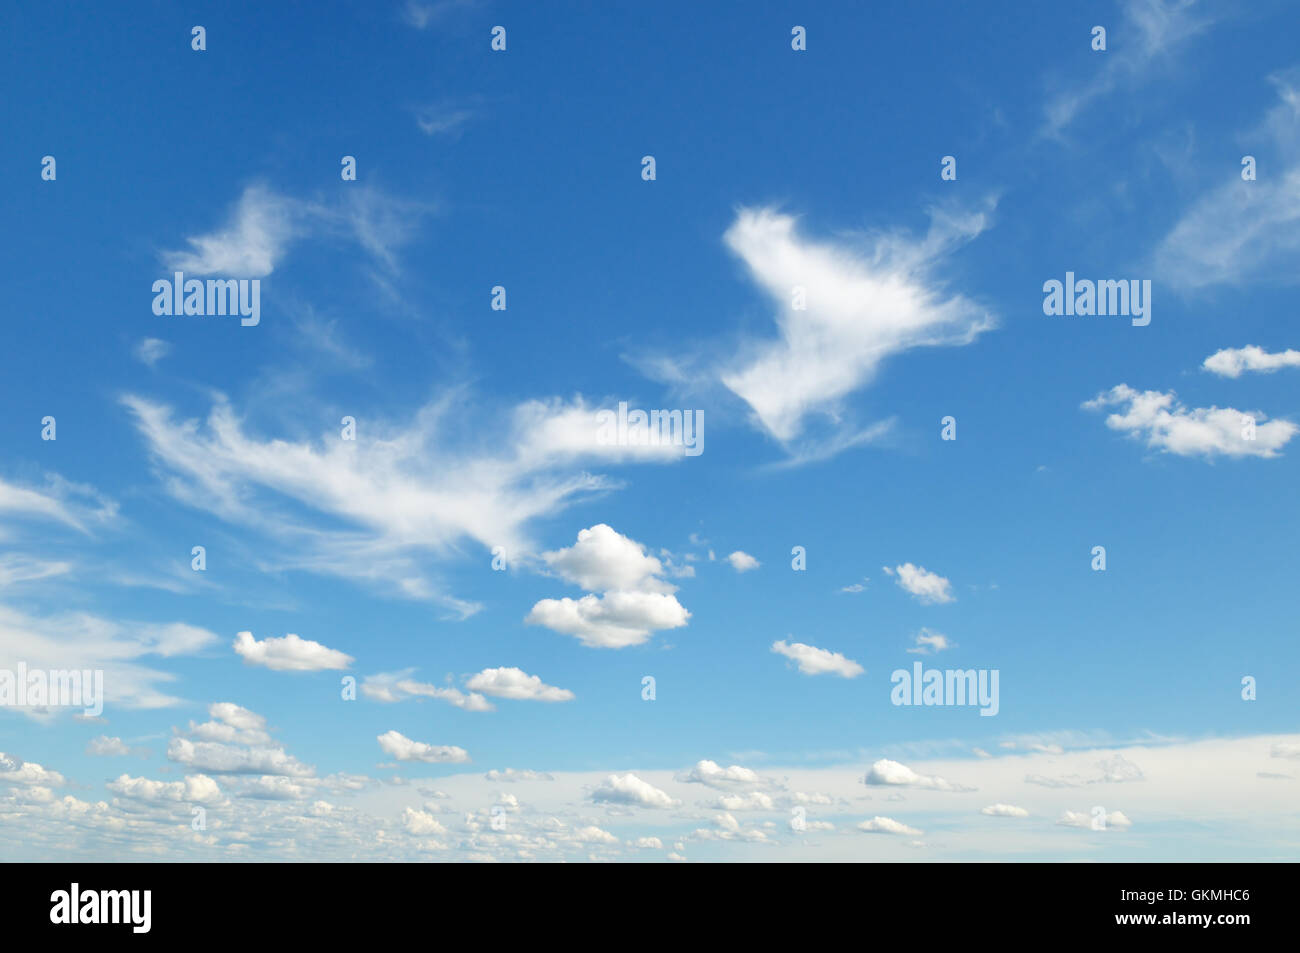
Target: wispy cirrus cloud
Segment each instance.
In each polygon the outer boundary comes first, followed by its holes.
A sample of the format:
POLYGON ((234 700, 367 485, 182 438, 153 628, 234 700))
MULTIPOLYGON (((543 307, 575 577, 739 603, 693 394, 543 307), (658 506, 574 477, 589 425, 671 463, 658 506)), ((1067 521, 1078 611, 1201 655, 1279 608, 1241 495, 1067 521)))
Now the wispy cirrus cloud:
MULTIPOLYGON (((503 550, 513 564, 536 551, 527 529, 534 519, 555 514, 571 503, 617 486, 611 479, 588 472, 585 464, 681 460, 680 447, 647 456, 644 448, 602 444, 598 439, 595 409, 582 400, 526 401, 499 417, 483 411, 486 426, 478 432, 463 419, 464 392, 458 390, 424 407, 407 423, 362 418, 354 440, 343 440, 337 430, 313 442, 252 435, 226 398, 218 397, 205 422, 176 419, 171 407, 133 394, 123 398, 168 490, 182 502, 274 539, 279 547, 267 556, 267 565, 352 578, 410 599, 435 601, 462 617, 477 611, 477 605, 454 597, 431 575, 424 561, 457 556, 466 541, 503 550), (304 507, 315 519, 286 513, 286 503, 304 507)), ((600 631, 656 608, 643 597, 673 590, 641 579, 631 595, 621 592, 608 604, 578 606, 578 615, 600 631)), ((667 610, 677 601, 667 594, 657 601, 667 610)), ((674 622, 655 611, 654 621, 674 622)))
POLYGON ((967 345, 996 324, 992 315, 970 299, 944 292, 934 275, 940 262, 954 247, 988 228, 991 201, 981 210, 960 215, 933 208, 929 233, 918 240, 896 232, 877 236, 869 243, 817 240, 801 235, 794 217, 768 208, 743 208, 725 235, 726 244, 745 264, 751 276, 777 306, 775 338, 742 341, 736 357, 717 370, 721 383, 748 404, 758 425, 794 454, 816 460, 885 433, 882 424, 851 434, 842 421, 843 399, 870 384, 885 359, 917 347, 967 345), (832 432, 807 445, 795 446, 810 416, 832 422, 832 432))
POLYGON ((1258 156, 1261 163, 1271 162, 1273 166, 1250 182, 1237 176, 1200 197, 1178 220, 1155 248, 1154 265, 1158 276, 1178 288, 1191 291, 1215 285, 1239 285, 1264 279, 1292 285, 1300 279, 1294 262, 1300 251, 1300 126, 1300 66, 1270 76, 1280 101, 1268 112, 1261 127, 1249 137, 1271 153, 1258 156))
POLYGON ((398 250, 412 238, 422 218, 434 210, 432 204, 399 199, 369 184, 347 189, 342 197, 328 201, 315 201, 293 197, 259 182, 246 187, 227 215, 225 223, 212 231, 187 237, 188 249, 165 251, 160 256, 165 267, 195 275, 224 275, 242 278, 263 278, 273 273, 296 243, 311 238, 344 238, 360 245, 387 275, 399 272, 398 250))
MULTIPOLYGON (((1160 67, 1168 67, 1172 57, 1183 50, 1191 40, 1212 26, 1213 18, 1197 0, 1127 0, 1122 5, 1122 20, 1117 24, 1107 24, 1107 50, 1091 52, 1098 60, 1082 84, 1059 90, 1047 103, 1041 134, 1050 138, 1061 138, 1064 132, 1088 107, 1110 95, 1138 86, 1160 67)), ((1089 33, 1079 33, 1079 44, 1089 44, 1089 33)))

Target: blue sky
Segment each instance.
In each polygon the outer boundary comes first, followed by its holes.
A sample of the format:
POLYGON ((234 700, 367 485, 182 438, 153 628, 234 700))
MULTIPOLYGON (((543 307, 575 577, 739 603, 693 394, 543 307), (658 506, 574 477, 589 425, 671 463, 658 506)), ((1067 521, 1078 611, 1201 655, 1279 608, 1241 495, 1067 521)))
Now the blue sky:
POLYGON ((439 0, 285 8, 157 4, 128 16, 77 3, 15 9, 6 32, 3 175, 8 345, 0 355, 0 666, 104 670, 103 715, 10 705, 0 716, 0 819, 12 857, 555 859, 1240 859, 1296 856, 1295 462, 1300 370, 1293 320, 1300 211, 1300 72, 1290 8, 1136 0, 1076 11, 1023 3, 993 17, 967 5, 719 4, 634 8, 439 0), (999 672, 999 710, 891 705, 891 673, 914 664, 999 672), (153 283, 175 273, 260 281, 260 320, 153 313, 153 283), (703 414, 703 453, 599 443, 597 412, 627 405, 703 414), (1150 318, 1045 315, 1044 282, 1077 278, 1151 281, 1150 318))

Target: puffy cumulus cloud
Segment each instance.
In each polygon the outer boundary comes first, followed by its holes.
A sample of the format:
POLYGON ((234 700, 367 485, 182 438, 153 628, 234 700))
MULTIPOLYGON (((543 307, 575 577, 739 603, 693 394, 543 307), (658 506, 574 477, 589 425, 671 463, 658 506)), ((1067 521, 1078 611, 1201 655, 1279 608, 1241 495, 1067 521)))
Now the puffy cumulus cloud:
POLYGON ((713 822, 714 828, 698 829, 692 833, 693 838, 705 840, 730 840, 745 841, 755 843, 772 843, 766 832, 756 827, 745 827, 731 814, 725 812, 714 817, 713 822))
POLYGON ((757 569, 761 566, 761 563, 754 557, 742 551, 737 550, 726 557, 726 559, 737 572, 741 573, 757 569))
POLYGON ((956 600, 951 593, 951 585, 948 579, 908 562, 894 568, 882 567, 884 572, 895 579, 896 583, 923 604, 949 603, 956 600))
POLYGON ((1029 816, 1029 812, 1024 808, 1012 805, 1001 803, 995 803, 981 809, 980 813, 989 816, 1023 818, 1029 816))
POLYGON ((218 702, 210 705, 208 711, 211 721, 203 723, 190 722, 188 734, 200 740, 253 746, 270 744, 272 740, 264 716, 230 702, 218 702))
POLYGON ((496 697, 517 700, 529 700, 547 702, 561 702, 573 700, 574 696, 572 691, 545 684, 538 676, 527 674, 517 667, 487 668, 468 679, 465 684, 468 688, 496 697))
POLYGON ((1300 367, 1300 351, 1292 349, 1271 353, 1254 345, 1241 348, 1233 348, 1221 349, 1205 359, 1202 366, 1206 370, 1217 375, 1236 379, 1246 372, 1270 373, 1288 367, 1300 367))
POLYGON ((315 769, 298 761, 273 740, 267 729, 266 719, 261 715, 231 702, 218 702, 209 706, 210 721, 197 724, 191 721, 187 732, 178 734, 170 740, 166 750, 167 759, 197 772, 237 775, 267 775, 297 778, 313 778, 315 769))
POLYGON ((226 786, 229 793, 239 797, 258 800, 299 801, 307 799, 317 790, 319 784, 316 779, 298 778, 265 775, 252 777, 227 777, 226 786))
MULTIPOLYGON (((883 361, 917 347, 968 344, 995 322, 985 310, 964 297, 945 294, 931 275, 942 257, 957 244, 977 236, 988 225, 986 213, 952 215, 933 209, 930 233, 922 240, 907 239, 897 232, 878 237, 871 247, 810 239, 799 233, 795 218, 768 208, 742 208, 724 237, 727 245, 744 263, 753 279, 777 305, 775 338, 743 341, 735 359, 720 374, 720 382, 748 404, 761 427, 785 445, 802 434, 807 416, 815 414, 829 421, 839 420, 842 400, 871 382, 883 361), (801 308, 791 297, 794 287, 805 291, 801 308)), ((868 437, 864 434, 832 437, 829 445, 836 451, 868 437)))
POLYGON ((946 635, 928 629, 923 627, 914 638, 914 647, 907 649, 909 653, 926 655, 933 654, 952 648, 953 644, 946 635))
POLYGON ((555 780, 554 776, 548 773, 526 769, 522 770, 508 768, 503 770, 492 769, 485 773, 484 777, 489 781, 498 782, 514 782, 540 780, 545 781, 551 781, 555 780))
POLYGON ((402 826, 408 833, 418 836, 440 835, 447 833, 447 829, 430 813, 408 807, 402 813, 400 820, 402 826))
POLYGON ((1279 742, 1273 744, 1270 749, 1270 757, 1281 758, 1300 759, 1300 744, 1285 742, 1279 742))
POLYGON ((1132 826, 1132 822, 1120 811, 1106 813, 1099 811, 1095 816, 1091 813, 1070 811, 1066 810, 1056 822, 1057 825, 1076 828, 1094 830, 1124 830, 1132 826))
POLYGON ((91 740, 87 745, 85 753, 92 756, 125 756, 131 753, 130 748, 118 737, 112 737, 101 735, 91 740))
POLYGON ((65 779, 59 772, 47 769, 35 762, 27 762, 0 751, 0 783, 27 786, 56 787, 65 785, 65 779))
POLYGON ((205 804, 217 803, 222 800, 222 793, 215 780, 203 774, 186 776, 183 781, 167 782, 157 781, 141 777, 133 778, 123 773, 117 779, 106 784, 108 790, 123 797, 146 802, 191 802, 205 804))
POLYGON ((1211 459, 1220 456, 1273 458, 1300 428, 1289 420, 1282 419, 1269 421, 1261 412, 1246 413, 1232 408, 1209 407, 1189 409, 1178 400, 1174 392, 1138 391, 1122 383, 1082 404, 1085 409, 1098 410, 1112 406, 1121 409, 1106 416, 1106 427, 1144 441, 1149 448, 1182 456, 1199 456, 1211 459))
POLYGON ((394 673, 384 673, 364 677, 361 686, 362 695, 371 700, 386 703, 395 703, 411 698, 432 698, 444 701, 466 711, 481 712, 495 711, 495 707, 483 695, 476 692, 465 693, 451 686, 443 687, 417 681, 409 677, 414 670, 408 669, 394 673))
POLYGON ((632 773, 622 775, 611 774, 598 786, 590 792, 589 797, 593 802, 615 804, 664 809, 678 806, 680 802, 632 773))
POLYGON ((283 775, 293 777, 311 777, 315 769, 303 764, 279 747, 248 747, 212 742, 195 742, 185 738, 175 737, 169 742, 166 753, 168 760, 196 770, 222 774, 252 774, 283 775))
POLYGON ((780 639, 772 644, 771 651, 789 658, 796 663, 800 672, 806 675, 834 674, 844 678, 852 678, 864 673, 865 669, 858 663, 839 653, 798 642, 788 643, 780 639))
POLYGON ((573 830, 572 838, 579 842, 588 844, 619 845, 619 839, 611 833, 596 826, 587 826, 573 830))
POLYGON ((699 783, 723 790, 741 786, 759 785, 763 783, 761 777, 751 769, 738 765, 724 767, 711 760, 705 759, 699 761, 688 771, 678 774, 675 779, 683 783, 699 783))
POLYGON ((377 737, 378 742, 382 750, 399 761, 417 761, 429 763, 464 763, 470 760, 468 753, 465 749, 455 746, 436 746, 412 740, 393 729, 377 737))
POLYGON ((536 603, 525 618, 525 623, 541 625, 563 634, 574 636, 586 646, 598 648, 622 648, 640 644, 648 640, 654 631, 681 627, 686 625, 691 615, 672 594, 652 592, 611 592, 600 596, 589 594, 579 599, 543 599, 536 603))
POLYGON ((677 588, 660 577, 665 570, 659 559, 647 554, 643 545, 602 524, 580 531, 573 547, 544 554, 546 563, 568 581, 589 588, 603 590, 603 594, 590 593, 576 600, 569 597, 539 600, 524 619, 527 624, 537 624, 577 638, 585 645, 598 648, 622 648, 646 642, 655 631, 685 626, 691 616, 674 595, 677 588))
POLYGON ((639 837, 632 841, 627 842, 630 846, 637 849, 653 849, 662 850, 664 846, 660 838, 651 836, 652 837, 639 837))
POLYGON ((659 578, 664 573, 664 566, 658 558, 648 554, 646 547, 603 523, 579 531, 574 546, 542 554, 545 563, 567 581, 591 591, 631 590, 668 593, 674 592, 676 588, 659 578))
POLYGON ((343 670, 351 666, 354 659, 343 652, 328 648, 315 641, 303 639, 291 633, 282 638, 267 638, 260 642, 255 639, 250 631, 242 631, 237 634, 233 649, 249 664, 262 666, 277 671, 304 671, 343 670))
POLYGON ((918 836, 924 832, 891 818, 880 816, 875 816, 856 825, 859 830, 869 833, 877 833, 918 836))
POLYGON ((742 794, 720 795, 714 803, 716 807, 728 812, 737 811, 771 811, 775 809, 775 802, 771 796, 762 792, 756 791, 742 794))
POLYGON ((875 761, 863 779, 863 783, 870 786, 908 787, 953 792, 964 792, 976 790, 975 788, 953 783, 941 777, 921 775, 902 763, 887 759, 882 759, 875 761))

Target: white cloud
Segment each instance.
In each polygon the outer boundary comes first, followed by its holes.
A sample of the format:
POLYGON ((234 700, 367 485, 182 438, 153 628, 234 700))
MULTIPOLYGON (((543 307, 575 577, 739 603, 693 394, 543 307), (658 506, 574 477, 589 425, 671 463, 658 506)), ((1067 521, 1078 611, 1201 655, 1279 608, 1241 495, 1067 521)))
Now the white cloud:
POLYGON ((112 522, 117 516, 117 504, 103 497, 90 487, 73 483, 56 476, 49 476, 46 481, 46 486, 40 489, 22 486, 0 479, 0 512, 27 519, 44 520, 61 523, 83 533, 90 533, 92 527, 112 522))
MULTIPOLYGON (((1047 104, 1043 134, 1057 139, 1085 108, 1097 100, 1122 89, 1136 87, 1157 64, 1168 64, 1172 55, 1211 24, 1210 18, 1198 16, 1195 0, 1127 0, 1122 5, 1123 21, 1116 26, 1108 25, 1108 48, 1104 53, 1088 50, 1097 67, 1084 72, 1088 78, 1082 85, 1059 92, 1047 104)), ((1091 44, 1091 34, 1084 34, 1080 42, 1091 44)))
POLYGON ((402 812, 401 819, 402 826, 407 832, 416 836, 423 836, 447 833, 447 829, 430 813, 408 807, 402 812))
POLYGON ((762 792, 750 792, 743 794, 721 795, 715 800, 715 806, 726 811, 775 811, 775 802, 771 796, 762 792))
POLYGON ((136 800, 151 802, 165 801, 207 804, 216 803, 222 800, 220 788, 212 778, 202 774, 186 776, 183 781, 164 782, 143 778, 134 778, 124 774, 105 785, 108 790, 118 795, 136 800))
POLYGON ((72 570, 74 564, 61 560, 47 560, 18 553, 0 554, 0 588, 66 574, 72 570))
POLYGON ((874 786, 913 787, 917 788, 953 792, 966 792, 976 790, 975 788, 953 783, 941 777, 921 775, 902 763, 887 759, 878 759, 871 767, 863 779, 864 784, 874 786))
POLYGON ((761 784, 762 780, 758 774, 751 769, 738 765, 732 765, 725 768, 711 760, 705 759, 699 761, 688 771, 677 776, 676 780, 683 783, 701 783, 707 786, 725 790, 740 786, 747 786, 761 784))
POLYGON ((464 124, 475 115, 473 110, 448 103, 438 103, 420 107, 416 112, 416 121, 421 132, 428 136, 446 135, 455 138, 464 124))
POLYGON ((615 845, 620 843, 618 838, 607 831, 595 826, 586 826, 574 830, 572 835, 575 840, 581 843, 615 845))
POLYGON ((478 712, 494 711, 495 707, 482 695, 476 692, 465 693, 453 687, 442 687, 417 681, 409 677, 413 670, 408 669, 399 672, 378 674, 364 677, 360 687, 362 695, 371 700, 386 703, 395 703, 411 698, 427 697, 442 700, 464 710, 478 712))
POLYGON ((725 558, 738 573, 741 573, 759 568, 761 564, 756 558, 742 551, 735 551, 725 558))
POLYGON ((477 0, 435 0, 423 3, 412 0, 408 0, 402 11, 402 18, 409 25, 418 30, 423 30, 432 24, 441 20, 447 15, 456 10, 474 7, 477 0))
POLYGON ((951 594, 950 581, 944 577, 908 562, 894 568, 882 567, 884 572, 895 579, 899 586, 925 604, 948 603, 956 600, 951 594))
POLYGON ((563 702, 574 699, 574 693, 569 690, 547 685, 537 676, 527 674, 517 667, 486 668, 466 681, 467 688, 500 698, 549 702, 563 702))
POLYGON ((133 350, 133 354, 136 359, 147 366, 152 367, 170 352, 172 346, 167 342, 157 338, 148 337, 141 340, 133 350))
POLYGON ((195 770, 220 774, 247 774, 280 775, 291 777, 309 777, 314 775, 314 769, 302 763, 278 747, 251 747, 204 741, 195 742, 181 737, 174 737, 168 744, 166 755, 169 760, 195 770))
POLYGON ((601 648, 621 648, 644 643, 655 630, 676 628, 686 625, 691 614, 671 595, 658 593, 612 592, 600 597, 590 594, 576 600, 566 597, 559 600, 544 599, 535 604, 525 620, 528 624, 539 624, 558 632, 576 637, 586 646, 601 648))
MULTIPOLYGON (((1057 821, 1056 825, 1093 830, 1094 822, 1093 814, 1086 812, 1076 812, 1066 810, 1057 821)), ((1131 826, 1132 822, 1120 810, 1104 814, 1097 817, 1098 826, 1094 829, 1102 830, 1124 830, 1131 826)))
POLYGON ((174 675, 144 663, 149 658, 164 659, 193 655, 219 640, 211 631, 180 623, 116 622, 81 611, 36 618, 0 605, 0 668, 15 672, 19 662, 25 662, 29 669, 58 670, 69 669, 103 671, 104 703, 131 708, 157 708, 177 704, 180 699, 162 692, 158 686, 176 680, 174 675))
POLYGON ((1300 161, 1296 158, 1300 143, 1300 67, 1270 76, 1278 90, 1280 102, 1268 112, 1261 128, 1250 134, 1261 170, 1257 181, 1242 181, 1238 176, 1212 190, 1191 206, 1160 242, 1154 255, 1158 277, 1190 291, 1221 283, 1238 286, 1268 278, 1291 284, 1299 280, 1293 263, 1300 250, 1300 161))
POLYGON ((125 756, 130 754, 130 748, 118 737, 111 737, 101 735, 91 740, 87 745, 85 753, 92 756, 125 756))
POLYGON ((436 746, 421 742, 414 741, 393 729, 376 737, 382 750, 399 761, 417 761, 429 763, 461 763, 470 761, 468 752, 458 746, 436 746))
POLYGON ((1085 409, 1094 410, 1115 406, 1122 410, 1107 415, 1106 427, 1145 441, 1148 447, 1182 456, 1276 457, 1279 451, 1300 428, 1289 420, 1281 419, 1265 422, 1267 416, 1258 412, 1250 414, 1231 408, 1216 407, 1189 409, 1177 400, 1175 392, 1137 391, 1121 383, 1082 405, 1085 409), (1254 439, 1247 439, 1244 435, 1248 416, 1255 421, 1254 439))
POLYGON ((609 774, 606 780, 591 792, 590 799, 595 802, 628 805, 662 809, 678 806, 680 802, 672 798, 665 792, 655 787, 632 773, 622 775, 609 774))
POLYGON ((1271 353, 1254 345, 1241 348, 1232 348, 1222 349, 1203 360, 1203 368, 1219 376, 1238 378, 1244 371, 1270 373, 1286 367, 1300 367, 1300 351, 1292 349, 1271 353))
POLYGON ((997 803, 982 808, 980 813, 989 816, 1023 818, 1029 816, 1029 812, 1024 808, 1012 805, 1001 803, 997 803))
POLYGON ((932 631, 927 628, 922 628, 914 638, 915 646, 905 651, 915 654, 934 654, 954 647, 945 634, 932 631))
POLYGON ((546 563, 568 581, 586 587, 606 590, 600 595, 590 593, 580 598, 544 599, 537 602, 525 618, 525 623, 542 625, 560 633, 574 636, 587 646, 601 648, 621 648, 644 643, 654 631, 685 626, 691 616, 673 594, 677 588, 659 577, 664 567, 658 559, 645 553, 645 547, 602 523, 579 532, 577 542, 570 548, 543 554, 546 563))
POLYGON ((238 632, 233 648, 248 664, 259 665, 277 671, 314 671, 347 669, 354 662, 353 658, 340 651, 330 649, 315 641, 302 639, 295 634, 288 634, 282 638, 268 638, 260 642, 256 641, 250 631, 238 632))
POLYGON ((861 822, 856 826, 860 830, 870 833, 901 834, 916 836, 923 834, 921 830, 911 827, 891 818, 876 816, 871 819, 861 822))
POLYGON ((545 781, 553 781, 554 777, 546 772, 540 772, 529 769, 520 770, 508 768, 503 770, 492 769, 485 773, 484 777, 489 781, 498 782, 514 782, 540 780, 545 781))
POLYGON ((771 651, 784 656, 797 663, 799 671, 806 675, 834 674, 844 678, 852 678, 862 674, 865 670, 860 664, 839 653, 798 642, 788 643, 780 639, 772 644, 771 651))
POLYGON ((271 274, 291 240, 300 232, 302 212, 297 202, 271 192, 265 185, 252 185, 245 189, 224 227, 212 233, 189 238, 190 251, 165 253, 163 259, 166 267, 196 275, 220 274, 243 278, 260 278, 271 274))
POLYGON ((663 564, 655 557, 647 554, 646 547, 602 523, 579 531, 576 543, 568 548, 544 553, 543 558, 547 565, 567 581, 591 591, 630 590, 665 593, 675 592, 675 587, 658 578, 664 571, 663 564))
POLYGON ((190 721, 187 738, 179 734, 171 739, 166 750, 167 759, 199 772, 238 775, 265 775, 304 779, 314 777, 315 770, 287 753, 269 734, 265 717, 234 703, 218 702, 209 706, 210 721, 199 724, 190 721))
MULTIPOLYGON (((742 209, 724 237, 729 248, 743 260, 753 278, 777 305, 777 338, 743 343, 738 360, 719 375, 723 384, 749 404, 760 426, 785 445, 802 434, 807 416, 816 414, 835 422, 843 399, 871 382, 884 359, 921 346, 968 344, 994 323, 991 316, 963 296, 946 296, 929 275, 943 254, 957 242, 971 239, 987 226, 985 214, 951 216, 932 211, 931 232, 919 242, 893 234, 878 238, 870 249, 857 249, 846 243, 816 242, 798 234, 795 218, 767 209, 742 209), (797 310, 792 302, 795 287, 806 289, 806 309, 797 310)), ((828 443, 832 453, 879 433, 848 435, 839 431, 828 443)), ((827 454, 809 450, 813 459, 827 454)))
MULTIPOLYGON (((335 429, 314 442, 252 436, 224 398, 218 397, 205 423, 174 420, 170 408, 134 395, 124 399, 170 493, 182 502, 267 535, 278 545, 265 555, 262 568, 307 570, 371 583, 401 597, 439 601, 463 618, 480 607, 448 595, 428 576, 419 559, 460 555, 467 540, 489 549, 501 546, 512 563, 534 551, 526 526, 536 518, 553 516, 567 505, 614 485, 582 468, 585 462, 649 459, 621 447, 598 444, 592 410, 582 401, 527 401, 505 414, 505 425, 489 423, 483 432, 464 419, 465 393, 454 392, 420 410, 407 426, 363 417, 355 441, 343 441, 335 429), (285 500, 316 517, 316 525, 301 512, 288 516, 285 500)), ((641 590, 672 591, 668 584, 642 578, 641 590)))
POLYGON ((0 783, 29 786, 58 787, 65 783, 65 779, 59 772, 47 769, 38 763, 25 761, 0 751, 0 783))

